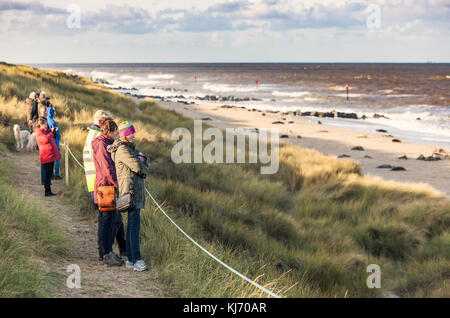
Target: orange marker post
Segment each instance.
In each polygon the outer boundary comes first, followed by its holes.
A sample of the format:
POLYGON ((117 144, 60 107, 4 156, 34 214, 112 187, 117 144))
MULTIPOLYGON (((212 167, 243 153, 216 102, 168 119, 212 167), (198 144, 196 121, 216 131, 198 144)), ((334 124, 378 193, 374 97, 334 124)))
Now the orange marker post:
POLYGON ((349 86, 347 85, 345 86, 346 90, 347 100, 349 100, 349 86))

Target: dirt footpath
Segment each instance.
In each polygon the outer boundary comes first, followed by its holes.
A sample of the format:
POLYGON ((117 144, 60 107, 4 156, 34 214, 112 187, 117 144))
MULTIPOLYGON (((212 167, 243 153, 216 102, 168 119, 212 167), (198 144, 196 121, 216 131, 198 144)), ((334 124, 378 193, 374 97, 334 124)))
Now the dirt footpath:
MULTIPOLYGON (((52 291, 51 296, 56 297, 129 297, 133 298, 142 297, 168 297, 160 287, 151 269, 147 272, 136 272, 123 266, 119 267, 109 267, 98 260, 97 235, 97 226, 88 220, 62 198, 58 195, 53 197, 44 197, 44 190, 40 182, 40 166, 38 153, 31 153, 23 151, 6 156, 17 169, 14 174, 17 182, 24 194, 39 206, 47 211, 54 220, 56 225, 62 229, 69 241, 69 254, 63 259, 42 259, 38 260, 45 269, 55 277, 51 287, 52 291), (65 282, 70 274, 65 271, 70 264, 78 264, 81 271, 81 288, 68 288, 65 282)), ((52 191, 57 194, 62 190, 64 180, 52 181, 52 191)), ((115 245, 116 254, 119 250, 115 245)))

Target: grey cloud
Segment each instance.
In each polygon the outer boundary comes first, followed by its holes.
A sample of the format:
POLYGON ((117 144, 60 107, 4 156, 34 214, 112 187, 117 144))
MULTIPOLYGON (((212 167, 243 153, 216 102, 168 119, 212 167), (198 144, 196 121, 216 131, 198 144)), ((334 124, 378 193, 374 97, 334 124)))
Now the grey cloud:
MULTIPOLYGON (((204 10, 193 9, 188 10, 167 8, 152 15, 147 9, 134 7, 127 5, 114 5, 110 4, 98 11, 82 11, 82 28, 78 32, 97 31, 125 34, 143 34, 174 30, 183 32, 240 31, 258 27, 275 31, 284 31, 302 29, 312 29, 335 28, 342 30, 348 30, 352 29, 356 32, 366 25, 366 20, 369 14, 367 10, 368 4, 361 2, 347 2, 342 6, 332 3, 326 5, 319 3, 306 7, 300 2, 295 12, 278 0, 268 0, 263 3, 267 6, 265 11, 255 10, 250 2, 244 1, 225 2, 213 5, 204 10)), ((422 0, 409 7, 405 5, 403 1, 382 6, 382 13, 383 25, 391 25, 419 20, 431 28, 448 30, 450 26, 450 5, 443 3, 436 6, 436 0, 433 2, 422 0)), ((12 1, 2 1, 0 5, 0 13, 15 10, 29 11, 40 17, 47 14, 57 14, 44 25, 34 19, 22 20, 18 17, 14 23, 14 28, 22 29, 27 27, 31 30, 39 29, 44 30, 52 34, 59 33, 65 29, 65 24, 68 13, 63 9, 45 6, 37 1, 28 3, 12 1)))
POLYGON ((39 14, 67 14, 67 10, 62 9, 54 7, 45 6, 37 1, 31 2, 9 1, 2 1, 0 4, 0 11, 11 11, 15 10, 20 11, 30 11, 39 14))
POLYGON ((219 12, 226 13, 235 12, 247 9, 249 7, 249 3, 246 1, 235 1, 233 2, 229 2, 217 4, 212 6, 207 9, 207 12, 219 12))
POLYGON ((184 17, 177 21, 177 29, 181 31, 190 32, 200 32, 219 31, 232 30, 233 28, 232 22, 228 19, 224 17, 216 17, 205 14, 197 14, 185 13, 184 17))

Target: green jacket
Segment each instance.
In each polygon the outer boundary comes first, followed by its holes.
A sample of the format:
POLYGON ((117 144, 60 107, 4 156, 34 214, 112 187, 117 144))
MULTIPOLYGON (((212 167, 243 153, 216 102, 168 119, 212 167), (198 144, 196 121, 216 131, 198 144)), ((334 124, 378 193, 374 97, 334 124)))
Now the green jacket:
POLYGON ((126 143, 120 140, 115 140, 113 144, 107 147, 107 150, 111 153, 111 157, 115 164, 118 183, 119 196, 126 195, 124 194, 132 193, 135 208, 140 209, 145 208, 146 197, 145 188, 145 181, 143 177, 146 173, 150 165, 148 157, 145 163, 138 159, 138 155, 139 151, 135 149, 135 143, 126 143))

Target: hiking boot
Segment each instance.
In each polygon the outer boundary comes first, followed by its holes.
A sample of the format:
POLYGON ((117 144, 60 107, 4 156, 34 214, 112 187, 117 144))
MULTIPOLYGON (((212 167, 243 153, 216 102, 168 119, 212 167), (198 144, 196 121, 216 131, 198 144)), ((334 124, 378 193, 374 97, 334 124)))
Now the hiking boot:
POLYGON ((54 196, 57 195, 51 192, 46 192, 45 195, 47 197, 52 196, 54 196))
POLYGON ((111 253, 104 255, 103 260, 103 262, 109 266, 120 266, 123 264, 123 260, 121 261, 114 257, 114 255, 111 251, 111 253))
POLYGON ((120 262, 122 263, 120 264, 124 264, 124 260, 119 256, 113 252, 112 251, 113 257, 114 259, 120 262))
POLYGON ((143 260, 138 260, 134 265, 134 271, 138 271, 139 272, 144 271, 148 271, 148 267, 147 266, 144 262, 143 260))
POLYGON ((134 263, 130 262, 131 261, 126 260, 126 268, 134 268, 134 263))

